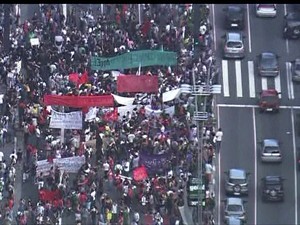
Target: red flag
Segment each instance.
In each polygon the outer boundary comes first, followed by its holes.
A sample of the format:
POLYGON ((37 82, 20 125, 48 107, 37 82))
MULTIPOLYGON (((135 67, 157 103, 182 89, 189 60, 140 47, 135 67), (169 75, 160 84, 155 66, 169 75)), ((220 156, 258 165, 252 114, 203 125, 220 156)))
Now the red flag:
POLYGON ((134 75, 119 75, 117 79, 117 90, 120 94, 121 92, 146 93, 157 93, 159 88, 158 81, 158 76, 152 76, 144 75, 140 76, 134 75))
POLYGON ((133 179, 136 181, 140 181, 145 180, 148 176, 147 171, 145 166, 140 166, 142 167, 138 167, 133 170, 133 179))
POLYGON ((88 82, 88 73, 86 70, 79 79, 79 84, 84 84, 88 82))
POLYGON ((80 77, 78 73, 75 73, 69 74, 69 81, 70 81, 77 85, 83 84, 88 82, 88 73, 86 70, 80 77))
POLYGON ((113 109, 115 110, 106 113, 103 115, 103 119, 106 121, 117 121, 118 119, 118 109, 116 108, 113 109))

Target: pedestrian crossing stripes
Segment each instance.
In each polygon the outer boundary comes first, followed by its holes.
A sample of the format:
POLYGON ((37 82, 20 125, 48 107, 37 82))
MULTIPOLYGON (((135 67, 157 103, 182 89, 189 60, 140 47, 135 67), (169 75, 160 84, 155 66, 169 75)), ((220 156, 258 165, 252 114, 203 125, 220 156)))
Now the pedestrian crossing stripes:
POLYGON ((278 76, 274 77, 262 77, 258 75, 253 61, 235 60, 227 60, 223 59, 222 62, 222 87, 223 91, 222 93, 224 97, 249 98, 257 98, 258 94, 261 90, 265 90, 270 88, 274 88, 280 93, 278 98, 282 98, 282 95, 286 96, 290 99, 294 99, 294 85, 292 81, 291 66, 290 62, 285 62, 285 68, 281 68, 281 72, 278 76), (281 76, 286 76, 286 79, 281 76), (283 88, 284 92, 282 92, 282 86, 283 88))

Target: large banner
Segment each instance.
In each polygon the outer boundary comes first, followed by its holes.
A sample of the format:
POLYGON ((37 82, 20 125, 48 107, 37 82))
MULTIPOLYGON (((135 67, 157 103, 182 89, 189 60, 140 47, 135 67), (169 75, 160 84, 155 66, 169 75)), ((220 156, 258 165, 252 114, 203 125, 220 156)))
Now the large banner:
POLYGON ((163 93, 163 102, 166 102, 174 100, 174 99, 179 97, 181 93, 181 89, 180 88, 176 88, 178 89, 171 90, 163 93))
POLYGON ((125 97, 112 94, 114 98, 115 101, 119 104, 127 106, 128 105, 132 105, 135 99, 134 97, 125 97))
POLYGON ((50 122, 49 126, 50 128, 69 129, 82 129, 82 111, 78 111, 67 113, 58 112, 52 109, 51 114, 50 122))
POLYGON ((169 116, 173 116, 175 113, 175 106, 168 107, 164 109, 163 110, 163 111, 159 109, 160 110, 155 110, 151 109, 151 105, 146 105, 145 108, 145 112, 146 116, 148 116, 153 115, 157 117, 160 116, 163 112, 164 111, 165 113, 171 115, 169 116))
POLYGON ((70 173, 77 173, 78 171, 85 162, 85 156, 72 156, 74 157, 60 158, 55 158, 53 161, 53 163, 48 162, 47 160, 43 160, 37 161, 37 167, 36 172, 38 175, 42 172, 44 176, 49 174, 51 167, 53 167, 53 169, 57 166, 59 169, 70 173))
POLYGON ((165 170, 169 160, 170 160, 170 156, 168 153, 157 155, 159 154, 150 154, 140 153, 139 156, 139 162, 140 164, 145 166, 146 167, 148 172, 153 173, 160 171, 164 171, 165 170))
POLYGON ((95 106, 99 106, 110 107, 114 106, 114 99, 112 95, 92 96, 71 96, 51 95, 45 95, 44 98, 44 103, 47 105, 59 105, 77 108, 82 108, 95 106))
POLYGON ((146 93, 157 93, 159 88, 158 81, 158 76, 152 76, 144 75, 140 76, 134 75, 122 75, 117 77, 117 92, 123 93, 121 92, 139 93, 137 92, 146 93))
POLYGON ((135 51, 127 53, 117 56, 108 58, 100 57, 92 57, 91 62, 91 66, 92 70, 106 70, 125 69, 142 67, 159 65, 166 66, 177 65, 177 56, 176 52, 156 50, 141 50, 139 51, 135 51))

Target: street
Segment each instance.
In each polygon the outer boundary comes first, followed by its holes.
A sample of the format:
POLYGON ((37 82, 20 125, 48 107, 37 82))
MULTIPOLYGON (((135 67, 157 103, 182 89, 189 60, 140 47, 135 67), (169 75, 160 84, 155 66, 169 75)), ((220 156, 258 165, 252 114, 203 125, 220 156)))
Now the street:
POLYGON ((219 173, 218 182, 218 224, 223 224, 223 206, 221 200, 226 198, 224 191, 224 171, 233 168, 241 168, 250 173, 249 196, 243 198, 248 201, 245 205, 248 219, 247 224, 299 224, 298 216, 300 211, 298 199, 299 193, 299 175, 296 169, 296 151, 300 146, 298 127, 299 103, 300 86, 291 82, 289 62, 299 56, 299 40, 285 40, 282 36, 284 15, 291 10, 292 5, 277 4, 277 16, 273 18, 258 18, 255 14, 255 5, 241 5, 245 10, 245 27, 243 31, 245 37, 244 42, 247 54, 243 60, 223 60, 222 55, 222 40, 221 36, 225 34, 223 9, 226 5, 211 5, 213 27, 215 36, 216 56, 222 71, 222 78, 220 82, 224 92, 217 97, 218 125, 225 132, 221 152, 218 158, 218 168, 219 173), (267 175, 281 175, 284 179, 285 202, 281 203, 263 203, 261 199, 261 178, 267 175), (279 55, 280 75, 274 78, 262 78, 257 75, 257 60, 256 56, 265 51, 270 51, 279 55), (283 156, 283 160, 281 164, 261 163, 260 158, 260 141, 266 138, 274 138, 280 141, 283 156), (281 92, 280 101, 281 107, 278 114, 259 113, 258 106, 258 94, 262 89, 273 88, 281 92))

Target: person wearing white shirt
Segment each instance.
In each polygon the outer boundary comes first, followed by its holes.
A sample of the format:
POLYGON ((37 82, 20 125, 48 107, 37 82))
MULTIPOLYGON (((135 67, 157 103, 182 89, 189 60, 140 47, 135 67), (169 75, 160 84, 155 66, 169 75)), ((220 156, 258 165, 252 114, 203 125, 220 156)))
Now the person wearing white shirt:
POLYGON ((219 152, 221 147, 222 138, 223 136, 223 132, 221 128, 219 128, 215 135, 214 140, 215 145, 216 143, 216 152, 219 152))
POLYGON ((0 151, 0 162, 4 161, 3 160, 4 155, 2 151, 0 151))

